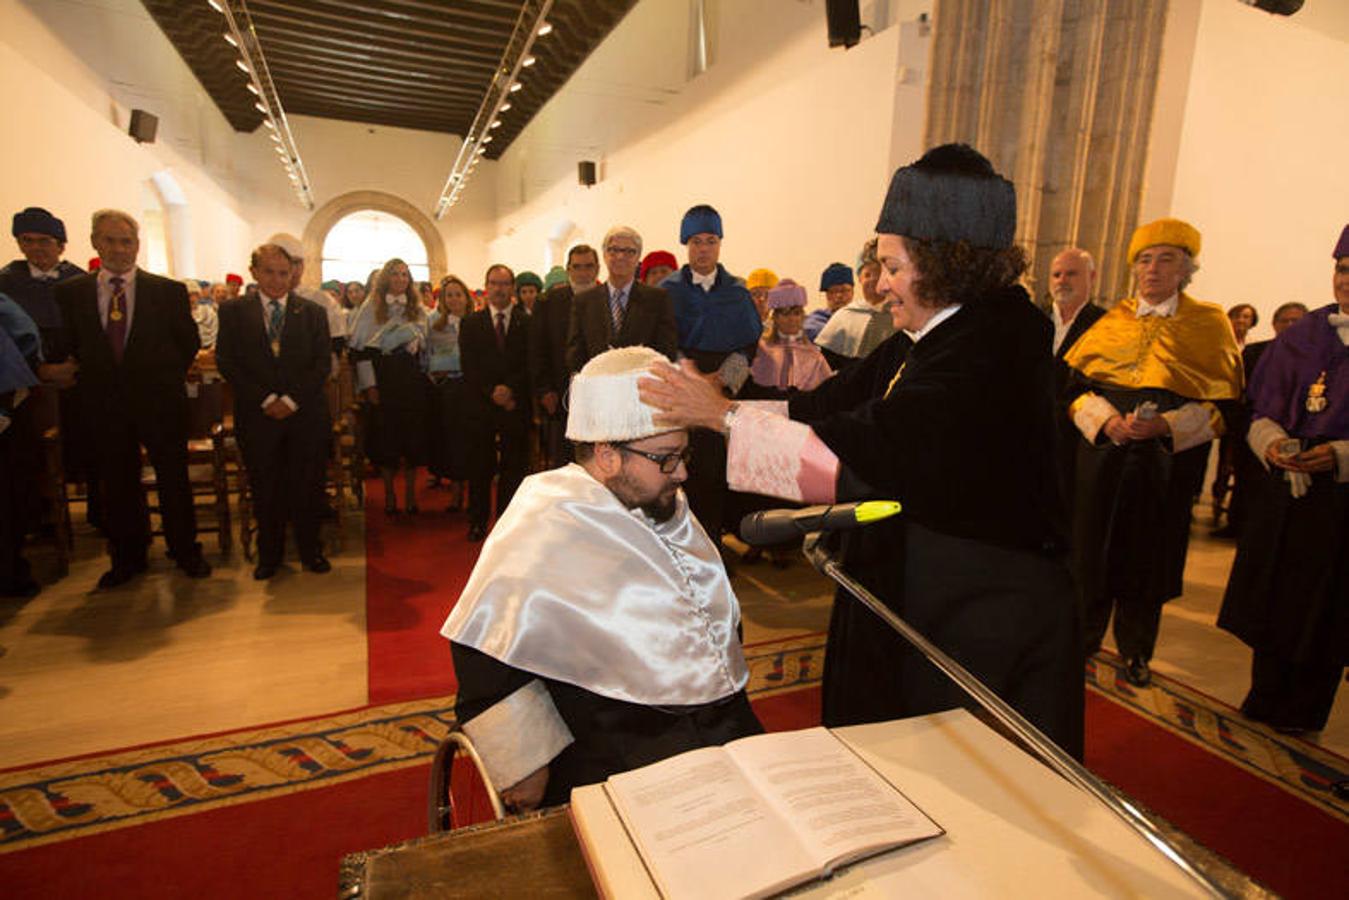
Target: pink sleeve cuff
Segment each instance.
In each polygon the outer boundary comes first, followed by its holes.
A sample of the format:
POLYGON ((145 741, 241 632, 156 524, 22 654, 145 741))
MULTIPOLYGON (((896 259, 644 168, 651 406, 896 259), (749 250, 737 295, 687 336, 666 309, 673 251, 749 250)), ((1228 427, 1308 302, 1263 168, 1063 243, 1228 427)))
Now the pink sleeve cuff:
POLYGON ((742 403, 728 439, 728 484, 733 490, 767 495, 803 503, 828 503, 834 500, 839 463, 836 457, 808 426, 773 413, 759 404, 742 403))

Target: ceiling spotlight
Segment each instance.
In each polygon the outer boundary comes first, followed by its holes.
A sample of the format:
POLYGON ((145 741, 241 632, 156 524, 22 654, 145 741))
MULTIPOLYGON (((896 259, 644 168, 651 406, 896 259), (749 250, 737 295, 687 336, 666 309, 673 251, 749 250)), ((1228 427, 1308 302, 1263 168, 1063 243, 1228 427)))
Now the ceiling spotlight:
MULTIPOLYGON (((493 135, 486 135, 482 140, 482 144, 490 143, 493 139, 493 135)), ((485 152, 485 148, 480 146, 479 151, 481 153, 485 152)))
POLYGON ((218 0, 207 0, 208 5, 217 12, 223 14, 224 10, 218 0))
POLYGON ((502 125, 501 119, 494 119, 489 126, 490 129, 496 129, 502 125))
POLYGON ((254 83, 250 81, 245 83, 245 88, 256 96, 261 96, 259 89, 253 84, 254 83))
POLYGON ((287 153, 284 147, 279 145, 274 147, 274 149, 283 159, 287 158, 287 153))
POLYGON ((540 24, 536 34, 541 37, 546 36, 552 32, 553 28, 550 22, 545 21, 540 24))
POLYGON ((533 66, 537 61, 535 56, 530 55, 525 57, 522 61, 522 66, 527 67, 533 66))
POLYGON ((512 108, 512 104, 509 102, 503 102, 499 109, 500 112, 507 112, 512 108))
POLYGON ((270 136, 272 140, 278 144, 282 144, 282 140, 278 133, 274 132, 270 136))
POLYGON ((222 36, 226 42, 227 42, 232 46, 238 49, 238 42, 232 34, 228 33, 224 33, 222 36))
POLYGON ((264 120, 263 123, 266 127, 274 131, 276 130, 276 125, 270 118, 264 120))
POLYGON ((246 74, 251 74, 250 69, 242 59, 237 59, 235 62, 236 67, 246 74))
POLYGON ((267 107, 259 101, 254 104, 254 108, 262 114, 267 115, 268 111, 267 107))
POLYGON ((511 93, 517 92, 522 89, 523 85, 518 81, 512 83, 509 89, 511 93))

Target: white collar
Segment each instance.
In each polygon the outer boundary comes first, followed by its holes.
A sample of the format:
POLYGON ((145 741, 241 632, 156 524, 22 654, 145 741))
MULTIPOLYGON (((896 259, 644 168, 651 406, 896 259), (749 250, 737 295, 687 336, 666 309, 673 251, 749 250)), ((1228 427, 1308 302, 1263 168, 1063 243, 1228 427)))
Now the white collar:
POLYGON ((1057 301, 1051 301, 1051 305, 1054 313, 1054 319, 1057 325, 1062 328, 1069 326, 1089 303, 1089 300, 1079 305, 1070 317, 1066 318, 1062 318, 1061 308, 1057 301))
POLYGON ((610 297, 612 298, 621 292, 626 296, 630 297, 635 283, 635 278, 620 288, 615 286, 611 283, 606 282, 606 286, 610 297))
POLYGON ((282 305, 285 305, 287 298, 283 296, 274 298, 267 294, 259 288, 258 295, 265 308, 270 302, 276 302, 282 305))
POLYGON ((49 270, 42 270, 30 263, 28 264, 30 275, 33 279, 52 280, 59 278, 59 272, 60 262, 58 259, 58 263, 49 270))
POLYGON ((392 295, 385 294, 385 300, 386 306, 396 305, 401 306, 406 306, 408 301, 406 294, 392 295))
POLYGON ((962 304, 954 303, 941 309, 934 314, 922 328, 917 331, 907 331, 912 340, 916 343, 931 332, 943 322, 960 310, 962 304))
POLYGON ((135 267, 124 273, 114 273, 107 269, 100 267, 97 277, 100 283, 106 286, 110 286, 112 277, 122 277, 124 285, 128 285, 134 282, 137 270, 135 267))
POLYGON ((1161 318, 1169 318, 1176 313, 1178 306, 1178 294, 1173 294, 1169 299, 1157 304, 1152 304, 1140 297, 1138 300, 1137 317, 1142 318, 1150 316, 1155 316, 1161 318))
POLYGON ((714 286, 718 269, 714 268, 709 274, 702 275, 690 269, 690 273, 693 284, 703 288, 709 292, 714 286))

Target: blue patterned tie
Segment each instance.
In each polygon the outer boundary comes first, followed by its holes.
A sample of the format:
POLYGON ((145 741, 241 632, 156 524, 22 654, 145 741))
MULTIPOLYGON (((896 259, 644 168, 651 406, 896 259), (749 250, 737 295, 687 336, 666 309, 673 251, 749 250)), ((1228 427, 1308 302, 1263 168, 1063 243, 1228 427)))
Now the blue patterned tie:
POLYGON ((284 319, 284 311, 278 300, 272 299, 269 304, 268 339, 274 344, 280 340, 284 319))

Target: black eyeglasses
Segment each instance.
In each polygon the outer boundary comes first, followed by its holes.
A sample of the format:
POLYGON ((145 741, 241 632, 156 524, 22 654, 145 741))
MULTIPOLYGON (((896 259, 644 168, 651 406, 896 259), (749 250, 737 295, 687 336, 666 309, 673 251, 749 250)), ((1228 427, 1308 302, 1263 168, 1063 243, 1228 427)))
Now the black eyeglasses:
POLYGON ((645 458, 657 464, 662 474, 673 474, 681 462, 687 467, 691 457, 691 448, 686 447, 677 452, 658 454, 646 452, 629 446, 625 444, 613 444, 616 449, 634 454, 645 458))

